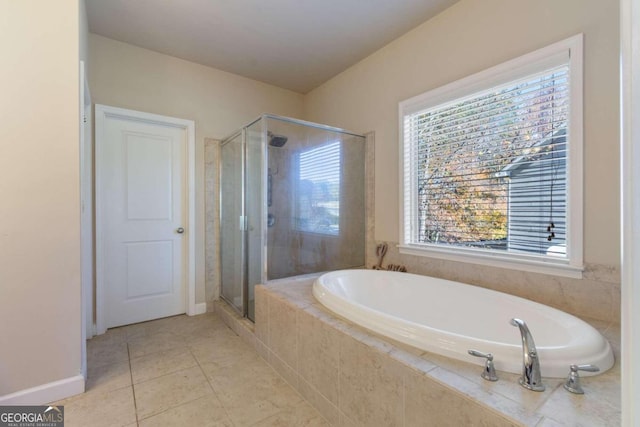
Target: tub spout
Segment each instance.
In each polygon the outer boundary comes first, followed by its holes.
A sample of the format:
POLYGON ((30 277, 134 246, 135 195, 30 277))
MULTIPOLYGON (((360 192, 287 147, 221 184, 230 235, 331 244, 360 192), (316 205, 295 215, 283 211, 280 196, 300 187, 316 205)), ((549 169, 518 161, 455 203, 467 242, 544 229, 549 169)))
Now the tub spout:
POLYGON ((511 325, 519 327, 522 339, 523 361, 522 376, 519 380, 519 383, 524 387, 530 390, 537 391, 544 391, 545 387, 542 382, 538 355, 534 341, 529 329, 525 322, 520 319, 514 318, 510 320, 511 325))

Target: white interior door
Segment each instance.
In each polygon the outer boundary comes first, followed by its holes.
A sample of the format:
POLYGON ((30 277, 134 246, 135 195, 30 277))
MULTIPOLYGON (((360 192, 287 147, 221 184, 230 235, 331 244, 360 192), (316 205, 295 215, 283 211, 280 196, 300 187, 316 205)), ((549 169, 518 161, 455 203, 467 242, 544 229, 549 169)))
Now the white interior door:
POLYGON ((99 207, 99 279, 102 283, 105 328, 134 323, 184 313, 186 309, 187 236, 185 232, 187 216, 187 129, 162 121, 141 119, 136 111, 127 116, 126 110, 118 109, 120 114, 102 115, 96 130, 99 207))

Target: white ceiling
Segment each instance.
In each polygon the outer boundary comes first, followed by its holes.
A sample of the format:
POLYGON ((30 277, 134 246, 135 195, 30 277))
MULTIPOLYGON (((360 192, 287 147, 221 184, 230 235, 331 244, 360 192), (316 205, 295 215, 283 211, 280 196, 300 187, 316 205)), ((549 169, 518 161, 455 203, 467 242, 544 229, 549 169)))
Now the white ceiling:
POLYGON ((86 0, 90 31, 103 36, 226 71, 302 93, 306 93, 453 4, 459 0, 86 0))

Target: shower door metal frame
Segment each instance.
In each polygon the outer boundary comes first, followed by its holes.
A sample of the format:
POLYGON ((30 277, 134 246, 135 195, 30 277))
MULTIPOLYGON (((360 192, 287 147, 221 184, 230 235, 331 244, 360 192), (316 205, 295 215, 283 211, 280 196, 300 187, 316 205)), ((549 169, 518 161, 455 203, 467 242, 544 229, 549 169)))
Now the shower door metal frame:
MULTIPOLYGON (((263 119, 272 119, 288 123, 291 123, 313 128, 355 136, 365 138, 365 134, 358 133, 341 128, 331 126, 317 123, 289 117, 276 115, 272 114, 264 114, 243 127, 243 129, 248 127, 263 119)), ((266 145, 266 131, 263 137, 266 145)), ((236 132, 234 135, 238 134, 236 132)))
MULTIPOLYGON (((240 134, 241 154, 240 167, 241 185, 240 213, 239 228, 241 249, 240 290, 242 304, 241 310, 223 294, 223 285, 221 280, 220 287, 220 298, 226 302, 243 317, 249 317, 249 235, 248 231, 249 218, 247 210, 247 164, 249 152, 247 137, 247 129, 263 117, 245 126, 240 130, 225 138, 221 143, 221 160, 222 158, 222 148, 226 145, 232 143, 240 134)), ((264 166, 267 160, 266 141, 266 124, 262 122, 260 133, 260 162, 261 166, 260 177, 261 181, 260 192, 260 202, 262 207, 266 206, 266 186, 265 186, 267 170, 264 166)), ((266 215, 260 215, 258 222, 260 229, 260 283, 264 282, 267 276, 266 251, 266 232, 267 222, 266 215)), ((220 239, 219 265, 222 266, 222 250, 223 246, 221 229, 219 231, 220 239)), ((222 212, 222 204, 223 200, 222 185, 219 187, 219 200, 220 212, 222 212)), ((220 168, 219 180, 222 184, 222 168, 220 168)), ((222 220, 219 225, 222 227, 222 220)))
MULTIPOLYGON (((238 309, 233 302, 226 297, 223 293, 222 273, 220 276, 220 298, 242 316, 246 318, 248 305, 247 303, 248 299, 246 288, 247 269, 246 254, 247 246, 245 192, 246 180, 245 171, 246 151, 245 128, 242 129, 225 138, 220 145, 220 160, 222 165, 222 150, 225 145, 230 144, 240 135, 241 152, 240 169, 241 182, 240 189, 241 198, 240 205, 240 226, 238 231, 240 235, 239 239, 241 247, 240 252, 242 257, 241 261, 240 278, 240 295, 242 303, 242 308, 238 309)), ((223 246, 222 235, 222 222, 220 219, 219 223, 220 249, 218 255, 221 268, 223 264, 222 259, 222 252, 223 246)), ((223 211, 222 207, 223 199, 222 184, 219 187, 219 211, 221 216, 223 211)), ((223 168, 220 166, 219 177, 219 182, 222 183, 223 175, 223 168)))
MULTIPOLYGON (((263 114, 260 118, 247 125, 242 129, 245 152, 244 163, 245 161, 244 177, 246 181, 248 170, 247 165, 250 161, 249 156, 249 146, 247 132, 250 127, 260 121, 260 128, 259 132, 260 136, 259 157, 258 162, 260 169, 259 173, 260 179, 259 198, 260 214, 255 222, 259 227, 260 231, 259 238, 260 270, 258 283, 263 284, 266 282, 267 274, 267 195, 268 161, 267 138, 268 124, 266 120, 269 116, 263 114)), ((250 287, 254 287, 256 283, 251 284, 249 281, 251 276, 249 263, 250 259, 249 253, 250 249, 249 230, 247 229, 245 233, 246 238, 245 257, 245 276, 243 293, 244 297, 243 304, 243 315, 252 321, 256 321, 250 317, 249 298, 253 292, 250 292, 250 287)), ((243 191, 246 222, 247 227, 250 223, 250 214, 246 211, 248 194, 246 186, 243 191)))

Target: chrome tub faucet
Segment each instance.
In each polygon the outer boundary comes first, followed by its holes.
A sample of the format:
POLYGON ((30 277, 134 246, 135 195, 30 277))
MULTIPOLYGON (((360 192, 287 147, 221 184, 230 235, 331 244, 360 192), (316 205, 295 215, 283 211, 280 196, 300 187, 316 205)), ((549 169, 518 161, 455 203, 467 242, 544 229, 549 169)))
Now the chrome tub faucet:
POLYGON ((511 325, 519 327, 521 335, 522 341, 523 362, 522 375, 519 380, 520 384, 527 389, 540 392, 545 390, 545 387, 542 382, 539 360, 534 340, 528 327, 524 321, 514 317, 510 322, 511 325))

